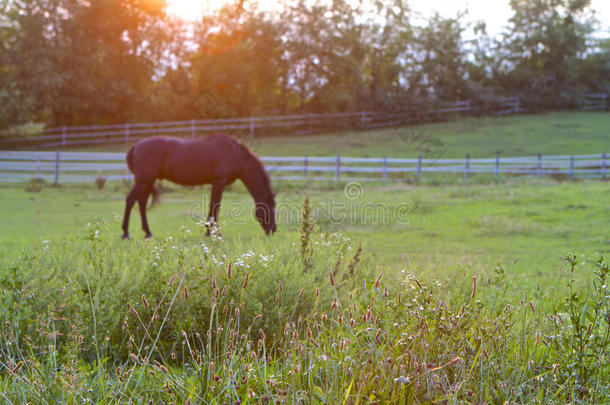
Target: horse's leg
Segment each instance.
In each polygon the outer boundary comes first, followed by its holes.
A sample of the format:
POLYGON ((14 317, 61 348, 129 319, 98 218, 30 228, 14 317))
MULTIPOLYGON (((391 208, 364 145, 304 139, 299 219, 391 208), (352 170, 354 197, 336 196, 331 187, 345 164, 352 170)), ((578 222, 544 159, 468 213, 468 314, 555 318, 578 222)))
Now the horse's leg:
MULTIPOLYGON (((222 194, 226 184, 223 180, 212 184, 211 197, 208 219, 208 224, 218 224, 218 218, 221 201, 222 194)), ((210 236, 210 230, 209 225, 207 229, 206 235, 210 236)))
POLYGON ((152 234, 149 227, 146 214, 146 207, 148 198, 152 191, 152 184, 142 184, 140 190, 138 193, 137 198, 140 213, 141 217, 142 228, 145 233, 145 238, 151 238, 152 234))
POLYGON ((135 204, 137 198, 136 194, 138 189, 138 185, 137 184, 132 187, 126 198, 126 202, 123 222, 122 225, 123 232, 122 239, 129 239, 129 234, 128 230, 129 224, 130 213, 134 204, 135 204))

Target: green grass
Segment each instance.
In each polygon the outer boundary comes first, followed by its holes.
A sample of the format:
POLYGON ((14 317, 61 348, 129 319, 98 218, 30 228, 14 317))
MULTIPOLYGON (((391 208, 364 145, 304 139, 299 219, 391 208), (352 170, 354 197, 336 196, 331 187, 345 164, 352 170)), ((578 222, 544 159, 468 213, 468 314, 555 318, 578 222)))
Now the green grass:
MULTIPOLYGON (((493 157, 498 152, 503 156, 533 156, 539 153, 547 155, 568 154, 590 154, 607 152, 610 144, 610 114, 595 112, 555 112, 546 114, 480 118, 460 118, 446 122, 422 125, 422 138, 439 140, 444 146, 444 158, 462 158, 468 153, 474 158, 493 157)), ((266 137, 263 129, 256 134, 257 142, 250 145, 261 156, 332 156, 339 153, 343 156, 360 157, 418 157, 418 142, 405 142, 414 127, 390 128, 368 131, 348 131, 310 135, 280 136, 266 137)), ((124 151, 128 148, 124 145, 94 147, 89 150, 112 151, 124 151)))
MULTIPOLYGON (((610 196, 610 186, 603 182, 556 183, 550 180, 522 180, 492 185, 415 186, 398 183, 362 183, 359 198, 349 200, 344 191, 345 183, 300 184, 281 182, 276 183, 278 208, 279 234, 291 234, 297 230, 299 210, 305 191, 310 195, 314 211, 319 212, 319 230, 344 231, 355 241, 361 241, 372 259, 387 271, 396 272, 404 268, 468 267, 480 272, 491 271, 499 262, 506 268, 509 278, 528 288, 534 288, 538 285, 558 284, 559 264, 567 251, 574 251, 590 263, 610 253, 610 218, 607 202, 610 196), (334 206, 335 216, 343 222, 338 226, 327 218, 334 206), (402 207, 407 210, 403 220, 397 220, 397 210, 402 207)), ((0 220, 4 226, 0 241, 3 251, 13 251, 39 244, 44 240, 56 241, 78 236, 89 222, 100 218, 112 224, 118 240, 126 190, 117 183, 99 191, 92 186, 45 188, 39 193, 27 193, 22 186, 4 186, 0 198, 0 220)), ((190 189, 172 187, 172 191, 163 195, 161 204, 148 214, 153 234, 160 239, 174 234, 180 225, 192 226, 208 211, 209 187, 190 189)), ((244 187, 237 183, 224 195, 221 219, 227 244, 246 244, 262 235, 262 230, 250 214, 253 204, 244 187)), ((134 207, 131 220, 131 235, 135 238, 142 238, 139 215, 134 207)))
MULTIPOLYGON (((240 183, 225 191, 221 213, 222 237, 206 237, 200 220, 207 211, 209 187, 187 188, 172 186, 148 217, 155 238, 144 241, 137 210, 132 211, 131 241, 121 241, 120 224, 127 190, 124 184, 108 182, 102 191, 92 185, 43 187, 39 192, 26 191, 27 185, 0 185, 0 399, 9 403, 430 403, 610 403, 608 266, 598 258, 610 256, 610 186, 608 182, 556 182, 550 179, 502 178, 498 184, 488 176, 474 175, 467 186, 459 177, 425 175, 420 181, 350 182, 274 182, 278 205, 278 234, 267 238, 250 213, 254 203, 240 183), (302 208, 305 195, 309 195, 314 230, 303 226, 302 208)), ((461 120, 424 126, 425 133, 444 142, 446 157, 506 155, 601 153, 608 145, 609 114, 571 112, 531 116, 461 120)), ((378 131, 261 139, 260 155, 417 156, 392 128, 378 131)))
MULTIPOLYGON (((298 213, 272 237, 265 237, 253 220, 238 210, 235 218, 223 220, 223 239, 203 237, 204 228, 187 217, 201 202, 201 190, 178 189, 165 195, 162 204, 150 213, 155 239, 143 241, 134 217, 131 241, 120 241, 119 218, 124 190, 81 188, 47 188, 31 194, 16 186, 2 188, 3 255, 0 261, 0 317, 0 392, 6 402, 197 403, 324 403, 484 403, 603 403, 610 399, 608 356, 609 337, 606 316, 610 306, 606 291, 607 265, 594 263, 610 244, 607 183, 554 184, 547 182, 515 184, 434 187, 366 184, 360 198, 348 199, 340 185, 320 184, 309 187, 313 211, 324 200, 350 204, 361 221, 345 225, 344 234, 326 233, 334 225, 320 215, 312 234, 299 224, 298 213), (374 224, 371 212, 362 216, 368 202, 380 201, 393 210, 409 200, 408 224, 390 220, 384 225, 374 224), (578 259, 560 260, 573 248, 579 253, 578 259)), ((249 199, 242 187, 234 187, 225 197, 226 212, 249 199)), ((280 185, 279 202, 300 208, 303 195, 280 185)))

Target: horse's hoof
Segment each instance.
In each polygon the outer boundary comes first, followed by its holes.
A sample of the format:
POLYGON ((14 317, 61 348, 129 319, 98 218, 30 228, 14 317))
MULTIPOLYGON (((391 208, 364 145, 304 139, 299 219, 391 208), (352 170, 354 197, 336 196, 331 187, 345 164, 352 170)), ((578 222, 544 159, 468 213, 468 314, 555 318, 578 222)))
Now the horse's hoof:
POLYGON ((146 239, 152 238, 154 236, 150 233, 146 233, 145 238, 146 239))
POLYGON ((128 233, 124 233, 122 236, 122 239, 125 240, 129 240, 129 238, 130 238, 128 233))

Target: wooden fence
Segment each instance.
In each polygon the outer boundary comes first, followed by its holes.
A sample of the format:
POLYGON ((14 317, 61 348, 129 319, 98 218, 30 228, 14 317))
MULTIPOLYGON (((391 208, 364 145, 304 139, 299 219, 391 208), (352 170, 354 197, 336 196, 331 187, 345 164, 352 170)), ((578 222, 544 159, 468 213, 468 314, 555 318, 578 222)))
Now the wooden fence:
POLYGON ((608 107, 608 101, 607 103, 608 95, 606 94, 585 94, 584 99, 584 110, 606 110, 608 107))
MULTIPOLYGON (((345 113, 293 115, 212 119, 160 122, 114 124, 110 125, 66 126, 11 133, 0 133, 0 149, 12 150, 61 148, 76 146, 125 143, 130 144, 144 137, 155 135, 170 135, 182 137, 198 137, 214 132, 228 133, 238 137, 248 137, 252 139, 258 134, 305 134, 326 131, 348 129, 357 130, 406 125, 429 120, 437 120, 452 114, 503 115, 527 112, 518 96, 505 99, 487 102, 460 101, 455 103, 429 109, 416 117, 409 114, 403 106, 393 104, 384 106, 380 111, 365 111, 345 113)), ((584 94, 583 106, 584 110, 606 110, 610 107, 607 94, 584 94)))
MULTIPOLYGON (((608 164, 606 152, 601 154, 512 157, 500 157, 471 159, 468 155, 461 159, 425 159, 421 157, 413 159, 382 157, 384 158, 360 158, 336 156, 328 157, 309 156, 297 157, 263 157, 262 161, 273 178, 279 180, 378 180, 403 179, 406 173, 413 173, 417 178, 427 173, 449 173, 464 176, 465 180, 475 174, 492 174, 497 178, 501 175, 558 176, 566 179, 587 178, 597 178, 606 179, 608 175, 608 164)), ((110 180, 132 179, 125 164, 125 153, 99 153, 32 151, 0 151, 0 182, 26 182, 32 179, 41 179, 51 184, 92 182, 101 177, 110 180)))
POLYGON ((276 116, 214 119, 140 123, 131 123, 108 125, 72 126, 57 127, 23 133, 0 133, 0 149, 29 149, 64 148, 64 147, 121 143, 130 144, 144 137, 155 135, 170 135, 182 137, 196 137, 215 132, 229 133, 233 135, 253 138, 261 132, 265 134, 282 133, 300 134, 313 133, 329 130, 354 129, 368 129, 401 125, 407 125, 418 121, 433 120, 448 114, 463 113, 474 113, 502 115, 524 112, 519 99, 515 97, 502 100, 491 104, 475 105, 469 101, 459 102, 435 109, 431 109, 422 117, 409 116, 399 105, 392 105, 381 111, 366 111, 345 113, 292 115, 276 116))

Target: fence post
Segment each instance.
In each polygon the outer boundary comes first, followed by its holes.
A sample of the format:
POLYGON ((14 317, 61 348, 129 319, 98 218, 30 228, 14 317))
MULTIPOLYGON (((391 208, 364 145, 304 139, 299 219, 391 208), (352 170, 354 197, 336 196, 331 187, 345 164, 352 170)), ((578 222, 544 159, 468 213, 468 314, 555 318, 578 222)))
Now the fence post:
POLYGON ((40 163, 40 155, 37 155, 35 169, 35 179, 39 179, 40 163))
POLYGON ((574 157, 573 154, 570 158, 569 175, 569 180, 572 181, 574 176, 574 157))
POLYGON ((62 128, 62 147, 65 147, 66 145, 66 128, 64 125, 62 128))
POLYGON ((308 167, 308 155, 305 155, 304 158, 304 162, 303 177, 305 178, 307 177, 308 167))
POLYGON ((58 184, 59 170, 60 156, 60 152, 56 150, 55 170, 54 177, 54 186, 57 186, 58 184))
POLYGON ((540 152, 537 156, 537 177, 539 178, 541 175, 541 156, 540 152))
POLYGON ((364 128, 365 118, 365 113, 366 112, 362 111, 360 113, 360 125, 361 123, 360 127, 363 128, 364 128))
POLYGON ((516 97, 515 100, 515 109, 514 113, 516 114, 520 112, 520 101, 519 97, 516 97))
POLYGON ((606 166, 607 168, 606 161, 606 152, 602 153, 602 158, 601 175, 602 179, 605 179, 606 175, 606 166))
POLYGON ((191 128, 191 137, 194 138, 196 137, 195 124, 195 120, 193 119, 190 120, 191 128))
POLYGON ((469 161, 470 157, 468 152, 466 155, 465 166, 465 181, 468 182, 469 178, 469 161))
POLYGON ((606 110, 607 106, 607 96, 609 96, 605 93, 603 94, 602 95, 602 109, 605 110, 606 110))
POLYGON ((336 179, 339 179, 340 173, 340 154, 337 154, 336 161, 336 179))
POLYGON ((126 123, 125 126, 125 144, 128 144, 129 142, 129 123, 126 123))
POLYGON ((417 170, 416 175, 416 179, 419 180, 421 172, 422 160, 422 156, 420 153, 418 156, 417 170))
POLYGON ((254 138, 255 128, 255 126, 254 117, 250 117, 250 138, 254 138))
POLYGON ((499 152, 496 153, 495 167, 494 172, 496 181, 498 181, 499 177, 499 152))
POLYGON ((385 180, 387 177, 387 156, 384 156, 383 159, 382 175, 382 179, 385 180))

